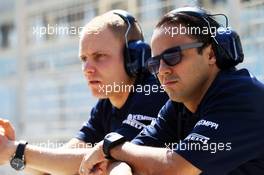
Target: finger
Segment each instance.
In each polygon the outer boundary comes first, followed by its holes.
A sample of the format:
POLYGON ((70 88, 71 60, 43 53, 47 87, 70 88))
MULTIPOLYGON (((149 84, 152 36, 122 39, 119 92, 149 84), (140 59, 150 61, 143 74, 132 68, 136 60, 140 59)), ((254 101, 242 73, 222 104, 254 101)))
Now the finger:
POLYGON ((5 132, 3 128, 0 128, 0 134, 3 136, 5 136, 5 132))
POLYGON ((84 163, 83 161, 83 167, 86 172, 90 173, 91 172, 95 172, 98 168, 98 164, 93 164, 95 165, 90 164, 89 161, 85 161, 84 163))
POLYGON ((4 128, 5 132, 5 135, 11 140, 15 140, 15 132, 14 128, 10 122, 8 120, 0 119, 0 125, 4 128))
POLYGON ((98 168, 101 172, 101 174, 105 174, 107 170, 108 164, 109 161, 102 161, 104 162, 100 162, 97 166, 98 168))
POLYGON ((9 122, 8 120, 0 118, 0 125, 4 125, 9 122))
POLYGON ((88 175, 89 173, 89 168, 88 170, 87 165, 86 161, 87 163, 86 156, 84 156, 79 169, 79 174, 82 175, 88 175))
POLYGON ((80 165, 79 169, 79 173, 80 175, 84 175, 85 171, 83 167, 83 165, 84 157, 80 165))
POLYGON ((79 174, 81 175, 85 175, 85 171, 86 172, 84 168, 81 166, 80 165, 79 174))
POLYGON ((103 175, 103 171, 99 168, 93 168, 93 169, 89 171, 88 175, 103 175))
POLYGON ((81 175, 85 175, 85 174, 87 171, 84 165, 85 159, 85 157, 84 157, 81 163, 79 170, 79 174, 81 175))
POLYGON ((4 129, 1 125, 0 127, 0 132, 3 133, 6 131, 4 129))
POLYGON ((98 175, 104 175, 102 170, 100 168, 93 174, 98 175))

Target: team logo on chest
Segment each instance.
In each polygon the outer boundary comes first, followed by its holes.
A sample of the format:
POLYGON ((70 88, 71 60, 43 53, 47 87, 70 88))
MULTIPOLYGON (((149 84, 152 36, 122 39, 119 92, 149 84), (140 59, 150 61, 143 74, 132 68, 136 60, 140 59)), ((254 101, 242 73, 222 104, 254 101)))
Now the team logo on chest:
POLYGON ((156 118, 143 115, 137 114, 129 114, 126 120, 123 121, 124 124, 127 124, 133 127, 141 130, 142 129, 147 125, 148 125, 154 120, 156 120, 156 118))

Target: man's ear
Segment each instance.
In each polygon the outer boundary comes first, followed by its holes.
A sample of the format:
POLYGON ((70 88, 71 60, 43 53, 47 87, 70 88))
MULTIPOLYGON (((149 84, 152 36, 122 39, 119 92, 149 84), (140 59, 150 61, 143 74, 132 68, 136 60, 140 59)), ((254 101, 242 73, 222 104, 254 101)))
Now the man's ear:
POLYGON ((208 59, 209 63, 208 61, 209 65, 217 64, 216 63, 216 58, 215 53, 211 44, 205 49, 208 49, 208 57, 209 61, 208 59))

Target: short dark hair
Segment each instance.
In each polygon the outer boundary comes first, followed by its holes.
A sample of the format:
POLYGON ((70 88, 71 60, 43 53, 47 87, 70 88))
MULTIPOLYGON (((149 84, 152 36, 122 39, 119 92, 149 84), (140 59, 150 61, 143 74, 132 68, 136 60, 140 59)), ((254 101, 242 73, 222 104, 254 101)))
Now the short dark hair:
MULTIPOLYGON (((184 12, 172 13, 174 12, 168 12, 170 13, 165 14, 156 26, 156 28, 160 28, 164 26, 164 25, 168 25, 179 26, 180 24, 186 27, 197 28, 198 28, 201 30, 206 28, 210 31, 208 24, 202 17, 199 17, 193 16, 184 12)), ((203 33, 189 33, 188 36, 189 36, 194 39, 195 39, 199 42, 203 42, 204 44, 202 47, 198 48, 198 53, 201 54, 204 48, 213 43, 212 34, 209 32, 205 34, 203 33)), ((216 22, 213 18, 208 16, 208 18, 206 18, 210 24, 210 27, 213 28, 213 27, 217 29, 218 28, 220 27, 220 24, 216 22)), ((205 11, 204 10, 205 14, 209 15, 210 14, 205 11)))

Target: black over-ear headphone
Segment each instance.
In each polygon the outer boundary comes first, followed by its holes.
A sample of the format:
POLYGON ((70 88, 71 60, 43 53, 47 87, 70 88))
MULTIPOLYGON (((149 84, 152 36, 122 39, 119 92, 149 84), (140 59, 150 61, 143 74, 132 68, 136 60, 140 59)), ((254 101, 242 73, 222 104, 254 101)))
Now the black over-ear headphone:
POLYGON ((211 33, 213 41, 213 47, 216 57, 216 62, 217 66, 221 69, 225 69, 236 66, 238 64, 242 62, 244 58, 244 56, 241 43, 239 36, 235 31, 228 28, 228 20, 225 14, 217 14, 211 15, 206 13, 206 11, 200 8, 194 7, 183 7, 171 11, 169 14, 171 13, 174 15, 181 13, 201 19, 206 23, 209 30, 210 31, 211 27, 210 23, 214 22, 220 26, 217 30, 213 37, 212 33, 211 33), (216 16, 217 15, 221 15, 225 17, 226 19, 226 27, 222 27, 217 21, 212 18, 212 16, 216 16))
MULTIPOLYGON (((127 73, 130 77, 135 77, 140 73, 146 70, 146 68, 145 63, 147 59, 151 57, 151 50, 149 45, 142 40, 136 40, 128 41, 128 35, 130 31, 131 27, 136 21, 136 20, 132 15, 127 12, 123 10, 113 10, 112 12, 122 18, 128 26, 125 35, 125 40, 124 59, 124 63, 125 69, 127 73)), ((142 37, 143 39, 143 33, 140 27, 142 37)))

